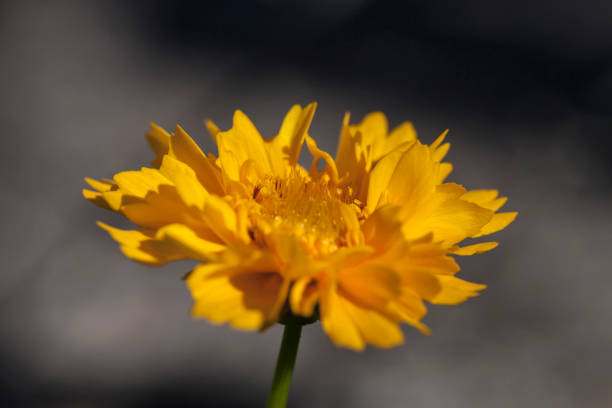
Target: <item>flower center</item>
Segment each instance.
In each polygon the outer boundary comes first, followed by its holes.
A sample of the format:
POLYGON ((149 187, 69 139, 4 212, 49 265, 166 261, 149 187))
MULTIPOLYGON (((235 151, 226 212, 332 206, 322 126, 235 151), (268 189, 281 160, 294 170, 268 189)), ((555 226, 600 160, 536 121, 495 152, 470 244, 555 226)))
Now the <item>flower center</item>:
POLYGON ((253 193, 253 199, 260 205, 261 213, 253 216, 252 221, 264 235, 268 232, 280 232, 297 238, 305 249, 312 254, 327 254, 335 251, 340 247, 350 245, 355 222, 358 226, 357 215, 351 204, 350 192, 331 185, 325 180, 314 181, 307 177, 299 174, 293 174, 284 179, 276 178, 267 178, 255 187, 253 193))

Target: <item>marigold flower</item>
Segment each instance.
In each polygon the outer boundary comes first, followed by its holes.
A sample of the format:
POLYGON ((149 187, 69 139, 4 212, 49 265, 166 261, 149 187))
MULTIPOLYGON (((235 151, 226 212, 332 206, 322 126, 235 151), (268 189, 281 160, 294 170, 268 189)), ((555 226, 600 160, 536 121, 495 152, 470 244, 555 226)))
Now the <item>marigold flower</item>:
POLYGON ((495 190, 467 190, 459 184, 443 182, 453 167, 442 161, 449 148, 444 133, 430 145, 421 144, 411 123, 405 122, 389 132, 385 115, 378 112, 367 115, 359 125, 349 125, 349 114, 344 117, 336 159, 320 149, 307 132, 315 111, 315 103, 305 107, 293 106, 284 119, 277 137, 264 138, 240 109, 234 115, 232 128, 223 132, 210 121, 207 126, 218 147, 218 156, 203 153, 179 125, 171 135, 153 123, 146 138, 156 155, 151 168, 117 173, 112 180, 86 180, 94 190, 83 190, 84 197, 96 204, 121 214, 138 226, 136 230, 122 230, 99 223, 120 245, 124 254, 135 261, 156 266, 185 257, 203 261, 185 278, 194 300, 192 315, 247 330, 265 329, 288 313, 307 318, 319 316, 325 333, 338 345, 360 350, 369 344, 381 347, 393 347, 404 340, 399 324, 405 322, 428 334, 430 330, 420 321, 426 313, 425 301, 435 304, 458 304, 477 294, 486 286, 468 282, 454 276, 460 270, 452 255, 472 255, 495 248, 496 241, 459 246, 462 240, 488 235, 504 228, 515 219, 516 212, 496 213, 506 200, 495 190), (297 163, 303 142, 315 158, 308 171, 297 163))

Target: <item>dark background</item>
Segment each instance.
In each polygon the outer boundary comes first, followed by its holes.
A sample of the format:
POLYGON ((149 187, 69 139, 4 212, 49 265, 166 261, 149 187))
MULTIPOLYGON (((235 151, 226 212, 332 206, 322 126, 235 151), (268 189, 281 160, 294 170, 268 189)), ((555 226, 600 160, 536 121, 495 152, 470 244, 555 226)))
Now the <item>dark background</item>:
POLYGON ((190 297, 180 278, 193 264, 182 262, 159 268, 147 268, 127 260, 94 221, 100 219, 124 227, 126 223, 81 199, 82 177, 109 177, 122 170, 139 168, 152 158, 143 136, 149 120, 171 129, 178 122, 207 150, 214 149, 201 120, 212 117, 223 129, 230 126, 233 109, 244 109, 266 137, 274 135, 290 105, 320 102, 310 134, 333 153, 344 110, 350 110, 356 122, 368 111, 384 110, 393 126, 410 119, 427 144, 448 127, 453 145, 449 157, 456 167, 451 179, 472 188, 498 188, 510 198, 506 208, 521 212, 516 222, 496 236, 502 245, 491 253, 460 259, 464 278, 490 285, 483 295, 458 307, 432 307, 425 321, 435 333, 429 338, 408 327, 403 347, 357 353, 334 347, 317 324, 305 328, 290 398, 292 407, 611 407, 610 368, 612 364, 612 162, 609 157, 612 128, 612 3, 608 1, 493 1, 401 2, 360 0, 292 2, 266 0, 202 2, 42 2, 16 1, 0 3, 0 122, 3 131, 0 153, 2 275, 0 281, 0 406, 81 407, 263 407, 282 333, 277 326, 262 334, 240 332, 189 319, 190 297))

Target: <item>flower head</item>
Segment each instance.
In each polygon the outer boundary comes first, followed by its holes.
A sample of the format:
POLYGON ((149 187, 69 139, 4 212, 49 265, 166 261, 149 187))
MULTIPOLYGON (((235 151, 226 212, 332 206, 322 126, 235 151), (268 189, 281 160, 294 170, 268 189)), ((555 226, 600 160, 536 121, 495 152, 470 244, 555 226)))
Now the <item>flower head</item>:
POLYGON ((171 135, 153 123, 147 138, 156 156, 149 167, 116 174, 112 180, 86 180, 95 190, 83 190, 84 196, 94 203, 121 214, 138 226, 135 230, 122 230, 99 223, 120 245, 125 255, 138 262, 154 265, 185 258, 203 261, 185 278, 194 299, 193 315, 246 330, 265 329, 287 313, 307 318, 319 315, 324 330, 337 345, 362 350, 367 343, 386 348, 403 342, 400 323, 405 322, 428 334, 429 330, 421 321, 426 312, 424 301, 436 304, 457 304, 475 295, 486 286, 456 278, 459 268, 452 255, 471 255, 493 249, 498 243, 489 242, 460 246, 461 241, 497 232, 512 222, 517 213, 496 213, 506 200, 495 190, 468 190, 457 184, 444 182, 453 166, 442 161, 449 147, 444 133, 429 146, 420 143, 410 122, 403 123, 390 132, 383 113, 371 113, 357 125, 349 125, 349 115, 345 115, 336 158, 321 150, 307 132, 317 105, 291 107, 275 137, 264 139, 244 113, 235 111, 232 128, 224 132, 211 122, 206 124, 218 147, 218 157, 203 153, 179 125, 171 135), (315 159, 308 171, 297 163, 304 142, 315 159))

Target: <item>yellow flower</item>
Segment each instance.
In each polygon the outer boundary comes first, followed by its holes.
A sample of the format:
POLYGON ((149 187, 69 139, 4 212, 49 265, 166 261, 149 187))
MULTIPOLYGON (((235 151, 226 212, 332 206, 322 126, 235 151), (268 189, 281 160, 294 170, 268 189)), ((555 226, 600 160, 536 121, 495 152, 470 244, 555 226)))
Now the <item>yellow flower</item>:
POLYGON ((234 115, 232 128, 223 132, 210 121, 207 126, 218 147, 218 156, 204 154, 179 125, 171 135, 153 123, 147 138, 156 155, 151 168, 117 173, 112 180, 86 180, 95 190, 83 190, 84 196, 95 204, 120 213, 139 227, 129 232, 99 223, 120 245, 126 257, 153 266, 188 257, 203 262, 185 278, 195 301, 192 315, 247 330, 264 329, 289 313, 307 318, 319 316, 324 330, 335 344, 361 350, 368 344, 389 348, 404 340, 399 324, 405 322, 428 334, 428 328, 420 321, 426 313, 424 301, 436 304, 457 304, 476 294, 486 286, 465 281, 454 276, 460 270, 452 255, 471 255, 495 248, 495 241, 459 246, 464 239, 480 237, 502 229, 515 219, 516 213, 495 213, 507 201, 494 190, 467 191, 458 184, 443 182, 453 166, 442 161, 450 145, 443 142, 446 132, 429 146, 422 144, 408 121, 389 132, 385 115, 373 112, 357 125, 349 125, 349 115, 345 115, 336 159, 320 149, 307 133, 316 107, 314 103, 302 108, 296 104, 287 114, 276 137, 263 139, 251 121, 239 109, 234 115), (297 163, 304 141, 315 159, 308 171, 297 163))

